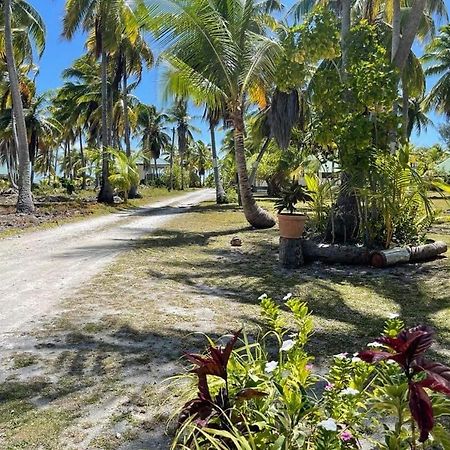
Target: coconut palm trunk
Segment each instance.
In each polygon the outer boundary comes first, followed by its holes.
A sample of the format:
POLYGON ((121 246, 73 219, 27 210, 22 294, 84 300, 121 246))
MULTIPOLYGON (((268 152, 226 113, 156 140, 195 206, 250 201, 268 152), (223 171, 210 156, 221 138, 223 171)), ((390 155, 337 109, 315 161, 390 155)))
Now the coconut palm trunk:
POLYGON ((102 109, 102 138, 101 142, 102 162, 101 187, 98 197, 98 202, 105 203, 113 203, 113 191, 109 181, 109 156, 108 152, 109 140, 108 113, 108 89, 107 66, 107 55, 105 50, 103 47, 103 40, 102 38, 101 67, 102 109))
POLYGON ((409 95, 406 76, 404 72, 402 75, 402 137, 404 142, 409 142, 409 135, 408 130, 409 126, 409 95))
POLYGON ((406 24, 403 26, 401 38, 399 42, 397 50, 393 58, 393 65, 402 73, 405 66, 414 41, 416 37, 423 15, 426 3, 426 0, 415 0, 410 9, 407 19, 406 24))
POLYGON ((4 14, 5 51, 13 106, 14 126, 16 130, 19 167, 18 171, 19 173, 18 186, 19 190, 16 208, 16 212, 29 214, 34 212, 34 206, 31 188, 31 170, 26 127, 22 101, 20 91, 19 82, 14 55, 11 22, 11 0, 4 0, 4 14))
MULTIPOLYGON (((123 79, 122 96, 124 115, 124 130, 125 146, 126 154, 129 158, 131 155, 131 147, 130 130, 130 126, 128 106, 128 79, 126 63, 126 58, 124 54, 124 68, 123 79)), ((132 199, 138 197, 138 185, 132 185, 129 190, 128 197, 132 199)))
POLYGON ((391 61, 393 61, 399 47, 401 35, 401 0, 393 0, 393 5, 392 28, 392 33, 391 56, 391 61))
POLYGON ((235 156, 239 182, 239 189, 241 196, 244 214, 248 222, 254 227, 260 229, 270 228, 275 225, 275 221, 268 212, 261 208, 256 202, 252 193, 247 170, 245 153, 244 138, 244 122, 242 110, 239 108, 233 115, 234 134, 235 146, 235 156))
POLYGON ((175 135, 175 128, 173 128, 172 133, 172 139, 170 155, 170 165, 169 186, 169 190, 173 190, 173 159, 174 155, 175 135))
POLYGON ((83 141, 82 133, 82 129, 80 127, 79 132, 79 137, 80 153, 82 169, 82 187, 81 185, 82 190, 86 190, 86 159, 84 154, 83 141))
POLYGON ((255 184, 257 171, 260 163, 269 146, 271 138, 269 136, 265 141, 257 156, 257 157, 252 167, 249 180, 250 185, 252 186, 255 184))
POLYGON ((217 150, 216 146, 215 131, 215 126, 211 122, 210 126, 211 148, 212 153, 214 178, 216 193, 216 204, 222 204, 227 203, 226 195, 221 182, 220 177, 218 165, 217 150))

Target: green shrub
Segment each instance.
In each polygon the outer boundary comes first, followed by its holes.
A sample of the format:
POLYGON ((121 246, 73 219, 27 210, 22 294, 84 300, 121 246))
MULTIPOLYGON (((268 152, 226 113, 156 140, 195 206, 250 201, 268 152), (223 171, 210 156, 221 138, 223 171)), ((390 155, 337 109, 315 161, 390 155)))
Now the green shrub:
POLYGON ((382 338, 369 345, 369 349, 352 356, 345 353, 333 356, 327 374, 316 374, 312 357, 306 352, 306 345, 313 331, 313 321, 306 304, 288 294, 285 303, 293 322, 291 326, 277 304, 265 295, 260 297, 263 317, 269 329, 254 340, 244 331, 235 332, 225 346, 217 346, 211 340, 207 353, 202 355, 190 354, 186 357, 193 365, 188 374, 181 377, 192 381, 187 392, 188 400, 179 413, 178 430, 171 449, 301 450, 333 450, 362 448, 361 442, 370 443, 376 448, 388 450, 417 449, 420 441, 423 449, 439 448, 448 449, 450 434, 440 422, 442 416, 450 415, 450 399, 443 394, 450 395, 450 369, 440 364, 426 361, 423 356, 433 342, 431 330, 423 326, 407 329, 399 318, 388 319, 382 338))

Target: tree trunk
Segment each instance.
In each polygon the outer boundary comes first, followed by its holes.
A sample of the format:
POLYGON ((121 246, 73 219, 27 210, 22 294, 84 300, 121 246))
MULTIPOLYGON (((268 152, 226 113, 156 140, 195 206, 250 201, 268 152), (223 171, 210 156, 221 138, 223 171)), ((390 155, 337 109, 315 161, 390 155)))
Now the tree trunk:
POLYGON ((435 258, 440 255, 446 253, 448 249, 448 247, 446 243, 442 241, 438 241, 431 243, 422 245, 410 248, 410 262, 426 261, 435 258))
POLYGON ((290 269, 297 269, 304 265, 304 260, 302 248, 302 238, 294 239, 280 237, 279 250, 279 260, 280 264, 283 268, 290 269))
POLYGON ((31 188, 31 171, 26 127, 22 101, 20 91, 19 82, 14 55, 11 22, 11 0, 4 0, 4 15, 5 51, 10 84, 13 108, 14 123, 12 125, 16 127, 17 137, 17 146, 19 163, 18 198, 16 208, 17 213, 23 213, 30 214, 34 212, 34 206, 31 188))
POLYGON ((260 229, 270 228, 275 225, 275 221, 268 212, 261 208, 256 202, 251 191, 251 187, 249 183, 245 154, 244 139, 244 126, 243 113, 241 108, 238 108, 232 115, 233 119, 235 146, 235 156, 239 179, 239 189, 241 196, 244 214, 248 222, 254 227, 260 229))
POLYGON ((82 169, 82 187, 81 185, 82 190, 86 190, 86 162, 84 154, 83 143, 82 134, 82 130, 80 127, 79 131, 79 135, 80 153, 82 169))
POLYGON ((128 90, 127 81, 126 60, 124 55, 124 65, 125 67, 123 77, 123 90, 122 94, 123 98, 124 118, 124 128, 125 138, 126 154, 129 158, 131 155, 131 151, 130 130, 130 126, 128 110, 128 90))
POLYGON ((181 190, 184 190, 184 160, 183 155, 184 154, 180 153, 180 159, 181 177, 181 190))
POLYGON ((58 170, 58 161, 59 147, 57 147, 56 150, 54 164, 54 181, 56 181, 57 174, 58 170))
POLYGON ((402 77, 402 136, 405 143, 409 141, 409 136, 408 132, 409 124, 409 95, 407 83, 407 78, 403 72, 402 77))
POLYGON ((302 244, 303 256, 306 262, 320 261, 325 263, 334 264, 338 263, 347 264, 365 265, 369 263, 370 254, 369 250, 365 247, 353 245, 341 245, 320 243, 309 239, 302 239, 302 244))
POLYGON ((406 63, 421 22, 426 2, 426 0, 415 0, 410 9, 405 26, 404 25, 402 35, 397 50, 393 58, 393 65, 402 73, 406 63))
MULTIPOLYGON (((351 177, 349 173, 343 171, 341 175, 341 188, 336 203, 333 207, 327 232, 327 239, 333 242, 346 242, 354 235, 358 225, 357 220, 357 207, 355 195, 352 191, 343 187, 350 182, 351 177)), ((351 0, 343 0, 341 4, 342 9, 341 12, 342 17, 341 28, 341 35, 340 39, 341 43, 342 59, 341 76, 343 80, 347 80, 348 50, 347 38, 350 31, 351 23, 351 0)), ((344 99, 350 96, 351 92, 344 92, 344 99)), ((340 151, 345 151, 345 149, 340 149, 340 151)))
POLYGON ((406 263, 410 261, 410 250, 407 248, 397 247, 395 248, 372 252, 370 256, 370 265, 378 268, 387 267, 402 263, 406 263))
POLYGON ((393 7, 392 28, 392 32, 391 55, 391 61, 394 61, 394 58, 397 53, 399 47, 401 35, 400 36, 401 30, 401 4, 400 0, 393 0, 393 7))
POLYGON ((252 187, 255 183, 256 178, 257 170, 262 159, 265 153, 268 148, 271 138, 269 137, 268 137, 260 150, 256 160, 255 161, 252 167, 252 170, 249 178, 249 182, 252 187))
POLYGON ((68 161, 68 173, 69 177, 67 177, 71 180, 73 180, 73 172, 72 155, 72 151, 71 146, 70 139, 67 139, 67 143, 68 161))
POLYGON ((216 193, 216 204, 223 204, 227 203, 227 198, 220 179, 218 164, 217 152, 215 134, 215 127, 213 123, 210 123, 210 127, 211 147, 213 163, 213 170, 214 178, 216 193))
POLYGON ((108 113, 108 90, 107 67, 107 55, 103 47, 103 42, 102 42, 101 65, 102 105, 102 138, 101 143, 102 163, 101 186, 97 202, 113 204, 113 191, 109 181, 109 156, 108 152, 109 140, 108 113))
POLYGON ((169 184, 169 190, 173 190, 173 158, 174 154, 175 134, 175 128, 173 128, 172 133, 173 131, 171 148, 170 155, 170 169, 169 184))
POLYGON ((158 173, 157 163, 157 159, 155 156, 154 161, 155 177, 155 183, 158 178, 159 178, 158 173))
POLYGON ((351 0, 341 0, 341 23, 340 44, 341 46, 342 58, 341 75, 343 80, 347 79, 348 53, 347 37, 350 31, 351 23, 351 0))

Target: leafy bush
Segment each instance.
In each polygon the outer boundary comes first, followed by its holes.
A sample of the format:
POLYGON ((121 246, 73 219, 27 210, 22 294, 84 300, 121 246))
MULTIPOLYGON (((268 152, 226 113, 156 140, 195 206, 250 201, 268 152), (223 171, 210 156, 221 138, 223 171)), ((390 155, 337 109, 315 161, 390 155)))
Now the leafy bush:
POLYGON ((294 327, 289 328, 286 316, 275 302, 265 295, 260 297, 263 317, 269 330, 253 341, 245 331, 237 331, 223 348, 211 342, 205 355, 190 354, 185 356, 194 365, 188 374, 181 376, 195 383, 198 392, 194 398, 192 388, 188 389, 189 400, 182 408, 172 449, 288 450, 305 449, 324 450, 357 449, 370 442, 375 448, 389 450, 418 449, 418 441, 423 443, 421 448, 449 448, 450 434, 439 421, 446 415, 450 415, 450 390, 450 369, 438 363, 426 362, 422 357, 432 344, 432 332, 428 327, 420 326, 407 330, 399 318, 388 319, 382 337, 369 345, 370 349, 351 356, 346 353, 334 356, 327 374, 321 375, 315 374, 313 359, 306 351, 306 346, 313 331, 313 321, 306 304, 288 294, 285 305, 291 314, 294 327))
POLYGON ((294 178, 289 185, 282 188, 281 194, 281 198, 275 202, 275 207, 280 215, 285 209, 288 215, 289 214, 293 215, 295 211, 297 211, 296 205, 300 202, 309 202, 313 200, 308 190, 304 187, 294 178))

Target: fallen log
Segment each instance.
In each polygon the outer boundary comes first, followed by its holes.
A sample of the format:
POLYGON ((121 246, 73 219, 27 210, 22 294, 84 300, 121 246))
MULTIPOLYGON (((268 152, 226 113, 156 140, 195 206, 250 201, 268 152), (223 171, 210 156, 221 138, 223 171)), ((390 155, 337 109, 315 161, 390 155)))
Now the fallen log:
POLYGON ((304 260, 308 262, 319 261, 332 264, 337 263, 353 265, 367 265, 369 261, 369 257, 370 253, 368 249, 362 246, 354 245, 342 245, 321 243, 303 238, 302 243, 302 247, 304 260))
POLYGON ((431 243, 427 244, 413 247, 410 248, 410 262, 416 262, 429 260, 434 258, 439 255, 447 252, 447 244, 442 241, 438 241, 431 243))
POLYGON ((283 268, 290 269, 296 269, 304 265, 304 261, 302 247, 302 243, 303 239, 292 239, 288 238, 280 237, 279 254, 279 258, 280 264, 283 268))
POLYGON ((447 252, 447 244, 442 241, 437 241, 435 242, 419 246, 409 247, 397 247, 392 249, 376 251, 373 251, 370 256, 370 264, 375 267, 379 268, 392 266, 396 264, 425 261, 435 258, 440 254, 447 252))
POLYGON ((401 263, 406 263, 410 261, 410 249, 406 248, 396 247, 396 248, 385 250, 373 251, 370 256, 370 265, 379 268, 386 267, 401 263))

